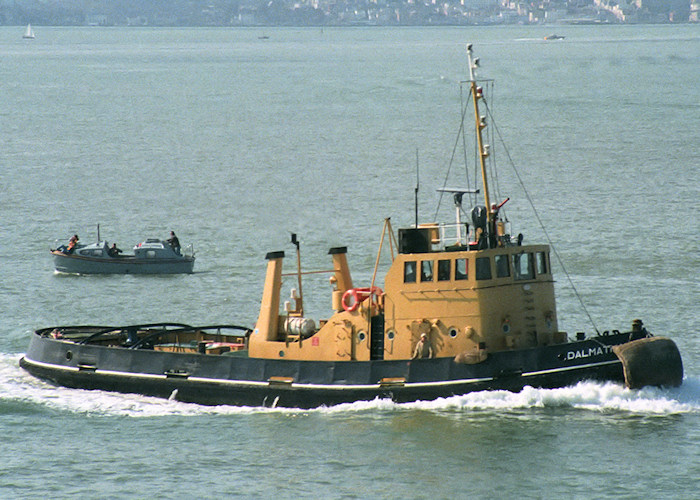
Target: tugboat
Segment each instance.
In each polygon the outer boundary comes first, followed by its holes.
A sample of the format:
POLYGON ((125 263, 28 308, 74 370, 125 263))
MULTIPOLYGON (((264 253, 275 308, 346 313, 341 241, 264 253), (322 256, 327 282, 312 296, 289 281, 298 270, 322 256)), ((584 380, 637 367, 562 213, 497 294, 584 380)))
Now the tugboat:
POLYGON ((351 275, 345 246, 329 249, 332 265, 330 272, 332 315, 317 322, 305 316, 302 286, 303 275, 314 271, 301 271, 300 242, 292 235, 297 254, 297 272, 283 274, 284 250, 266 254, 267 270, 258 319, 253 329, 235 325, 193 326, 170 323, 120 326, 65 326, 36 330, 20 365, 35 376, 69 387, 143 394, 202 404, 221 404, 307 408, 386 397, 398 402, 429 400, 485 390, 519 391, 526 386, 555 388, 585 380, 616 381, 631 387, 681 385, 683 374, 681 355, 672 339, 651 336, 640 320, 633 320, 630 331, 606 331, 588 336, 578 332, 574 339, 558 328, 549 244, 524 245, 522 236, 510 237, 501 216, 503 203, 493 203, 485 164, 489 155, 482 133, 487 125, 479 110, 486 94, 475 76, 476 61, 467 46, 470 99, 474 112, 483 204, 471 210, 471 225, 461 221, 463 195, 477 193, 468 189, 442 189, 455 200, 456 222, 448 224, 428 223, 400 229, 396 238, 388 218, 385 222, 378 254, 388 245, 392 261, 382 283, 377 283, 378 263, 369 282, 357 287, 351 275), (280 310, 284 275, 296 277, 290 300, 280 310))

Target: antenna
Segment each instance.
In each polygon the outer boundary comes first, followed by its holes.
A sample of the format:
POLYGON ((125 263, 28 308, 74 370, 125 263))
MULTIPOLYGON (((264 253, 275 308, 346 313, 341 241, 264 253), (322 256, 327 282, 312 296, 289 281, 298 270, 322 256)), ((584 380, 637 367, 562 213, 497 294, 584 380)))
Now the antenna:
POLYGON ((419 158, 418 149, 416 149, 416 185, 414 194, 415 198, 415 227, 418 228, 418 203, 419 181, 419 158))
POLYGON ((298 282, 299 296, 296 301, 295 312, 302 316, 303 316, 303 301, 302 280, 301 265, 300 248, 300 244, 297 238, 297 233, 291 233, 291 243, 296 246, 297 262, 297 278, 298 282))
POLYGON ((476 75, 475 71, 479 66, 479 58, 472 58, 472 45, 470 42, 466 47, 468 59, 469 81, 476 81, 476 75))

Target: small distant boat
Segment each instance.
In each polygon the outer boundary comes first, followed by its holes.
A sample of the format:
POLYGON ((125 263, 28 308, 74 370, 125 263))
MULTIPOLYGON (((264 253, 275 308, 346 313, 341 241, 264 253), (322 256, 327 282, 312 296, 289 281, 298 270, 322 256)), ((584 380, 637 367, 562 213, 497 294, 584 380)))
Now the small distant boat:
POLYGON ((565 38, 565 36, 555 34, 551 34, 544 37, 545 40, 560 40, 565 38))
POLYGON ((28 24, 26 28, 25 32, 23 36, 24 39, 35 39, 35 36, 30 24, 28 24))
POLYGON ((54 260, 55 270, 62 273, 79 274, 170 274, 193 273, 195 258, 191 245, 183 255, 168 242, 159 239, 151 238, 134 246, 132 254, 124 254, 111 248, 106 240, 86 245, 77 245, 70 251, 64 246, 50 250, 54 260))

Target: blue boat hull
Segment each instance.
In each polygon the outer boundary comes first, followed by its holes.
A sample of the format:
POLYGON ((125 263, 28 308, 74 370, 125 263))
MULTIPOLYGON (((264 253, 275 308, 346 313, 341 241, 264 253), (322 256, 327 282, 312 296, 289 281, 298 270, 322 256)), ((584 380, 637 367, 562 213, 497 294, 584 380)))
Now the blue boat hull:
POLYGON ((195 258, 187 256, 175 259, 165 259, 161 258, 155 259, 140 258, 135 256, 101 257, 89 257, 77 255, 69 255, 58 252, 52 252, 55 270, 62 273, 81 274, 173 274, 192 273, 194 265, 195 258))

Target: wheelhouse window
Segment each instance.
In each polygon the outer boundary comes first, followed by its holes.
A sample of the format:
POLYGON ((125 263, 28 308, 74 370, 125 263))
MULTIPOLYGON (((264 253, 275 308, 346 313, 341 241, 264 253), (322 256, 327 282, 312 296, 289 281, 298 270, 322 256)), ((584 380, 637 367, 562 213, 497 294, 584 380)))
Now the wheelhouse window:
POLYGON ((514 254, 513 259, 514 278, 517 280, 527 280, 534 279, 535 276, 534 271, 534 263, 533 254, 530 253, 514 254))
POLYGON ((421 282, 433 281, 433 260, 426 260, 421 262, 421 282))
POLYGON ((455 260, 455 280, 468 280, 468 260, 465 258, 459 258, 455 260))
POLYGON ((539 252, 536 254, 537 274, 547 274, 548 270, 547 253, 545 252, 539 252))
POLYGON ((438 281, 449 281, 451 277, 451 260, 438 260, 438 266, 437 277, 438 281))
POLYGON ((404 283, 416 283, 416 261, 408 261, 404 263, 404 283))
POLYGON ((490 258, 486 257, 481 257, 476 259, 476 268, 475 272, 477 280, 487 280, 492 279, 492 276, 490 262, 490 258))
POLYGON ((510 272, 508 260, 508 255, 495 255, 495 261, 497 277, 499 278, 510 277, 510 272))

